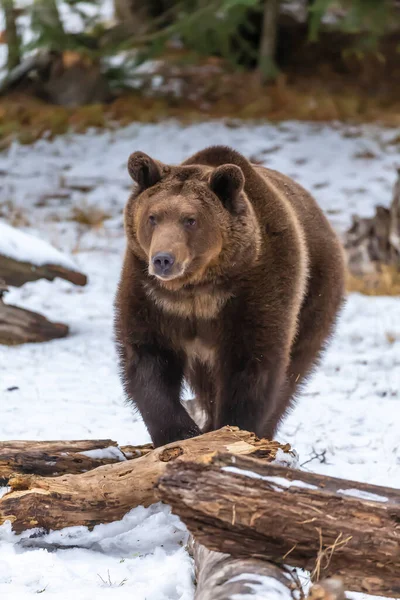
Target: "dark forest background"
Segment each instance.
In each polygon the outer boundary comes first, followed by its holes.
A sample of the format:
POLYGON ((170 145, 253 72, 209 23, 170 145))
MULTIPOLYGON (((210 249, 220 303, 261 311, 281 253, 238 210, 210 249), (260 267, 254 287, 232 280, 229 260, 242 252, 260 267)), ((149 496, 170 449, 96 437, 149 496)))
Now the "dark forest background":
POLYGON ((22 141, 31 141, 43 132, 62 133, 72 126, 79 130, 112 122, 151 121, 170 116, 193 120, 207 116, 253 118, 380 121, 392 125, 400 124, 400 2, 393 0, 148 0, 59 0, 36 0, 24 3, 13 0, 1 0, 4 26, 0 36, 4 51, 0 104, 0 137, 5 144, 10 135, 17 133, 22 141))

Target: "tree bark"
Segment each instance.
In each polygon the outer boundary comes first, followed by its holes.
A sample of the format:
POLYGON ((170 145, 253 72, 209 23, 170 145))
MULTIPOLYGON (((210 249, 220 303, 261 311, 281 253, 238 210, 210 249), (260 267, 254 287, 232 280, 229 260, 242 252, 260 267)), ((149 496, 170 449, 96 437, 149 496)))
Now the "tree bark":
POLYGON ((259 53, 259 67, 261 83, 264 84, 270 80, 275 78, 277 71, 275 60, 278 20, 279 4, 278 0, 264 0, 263 22, 262 25, 260 46, 259 53))
POLYGON ((52 441, 10 441, 0 442, 0 485, 5 485, 11 476, 27 474, 33 474, 43 476, 57 476, 68 473, 73 474, 86 472, 103 465, 134 459, 149 453, 152 449, 152 445, 148 444, 140 446, 119 446, 114 440, 52 441))
MULTIPOLYGON (((230 600, 234 598, 238 600, 247 600, 250 596, 270 598, 278 597, 282 600, 295 600, 304 598, 303 589, 295 571, 287 567, 280 566, 274 563, 259 559, 251 558, 235 558, 229 555, 209 550, 191 537, 189 548, 195 562, 195 573, 197 585, 194 600, 230 600)), ((337 578, 331 578, 320 582, 311 586, 308 597, 309 600, 346 600, 343 582, 337 578)))
POLYGON ((92 527, 99 523, 108 523, 120 519, 131 509, 140 505, 148 506, 160 500, 154 486, 169 462, 185 460, 200 460, 207 463, 216 451, 230 452, 235 455, 246 454, 261 457, 267 462, 275 459, 278 449, 282 450, 281 456, 287 456, 288 462, 293 461, 293 456, 288 445, 284 446, 267 440, 259 440, 254 434, 231 427, 226 427, 220 430, 208 433, 198 437, 170 444, 155 450, 135 460, 103 466, 82 474, 68 474, 57 477, 40 477, 32 475, 18 475, 8 480, 12 491, 0 498, 0 525, 7 520, 11 521, 13 528, 17 533, 34 527, 56 530, 69 526, 82 525, 92 527))
POLYGON ((49 341, 55 339, 62 338, 68 335, 69 329, 67 325, 60 323, 50 321, 40 314, 11 305, 6 305, 0 297, 0 344, 9 345, 16 345, 26 343, 33 343, 49 341))
POLYGON ((400 170, 394 187, 392 201, 390 207, 377 206, 374 217, 368 218, 353 217, 352 225, 345 235, 345 248, 347 252, 348 267, 351 274, 357 276, 367 275, 378 271, 383 265, 393 267, 400 272, 400 170))
POLYGON ((1 0, 1 4, 4 12, 6 31, 6 39, 8 51, 7 64, 7 69, 9 72, 20 64, 21 56, 21 47, 20 49, 21 42, 16 23, 16 16, 14 2, 13 0, 1 0))
POLYGON ((233 558, 229 555, 211 551, 192 539, 191 546, 194 560, 197 585, 194 600, 217 600, 246 599, 253 595, 260 598, 278 597, 282 600, 294 600, 298 597, 295 591, 300 591, 294 576, 289 570, 269 562, 253 558, 241 559, 233 558))
POLYGON ((0 254, 0 277, 9 285, 19 287, 25 283, 35 281, 41 279, 52 281, 57 277, 64 279, 76 285, 83 286, 87 284, 87 277, 82 272, 76 271, 57 265, 47 264, 42 266, 38 266, 32 263, 22 261, 0 254))
POLYGON ((400 490, 354 482, 262 463, 249 457, 220 455, 207 464, 184 461, 177 464, 171 464, 159 482, 158 488, 161 499, 170 504, 172 508, 182 519, 197 540, 211 550, 226 553, 239 558, 261 558, 302 568, 311 572, 314 580, 333 575, 341 577, 347 590, 365 592, 383 596, 400 597, 400 490))

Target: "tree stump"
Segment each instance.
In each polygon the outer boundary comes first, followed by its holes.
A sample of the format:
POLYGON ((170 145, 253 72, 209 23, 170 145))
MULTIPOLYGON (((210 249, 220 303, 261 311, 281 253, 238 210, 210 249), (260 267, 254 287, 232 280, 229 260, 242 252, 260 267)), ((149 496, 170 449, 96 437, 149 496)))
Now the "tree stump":
POLYGON ((393 191, 393 197, 390 207, 377 206, 374 217, 368 218, 361 218, 354 215, 352 225, 345 235, 344 245, 347 252, 347 258, 348 268, 351 274, 357 277, 363 276, 379 272, 383 266, 390 267, 400 272, 400 169, 393 191))

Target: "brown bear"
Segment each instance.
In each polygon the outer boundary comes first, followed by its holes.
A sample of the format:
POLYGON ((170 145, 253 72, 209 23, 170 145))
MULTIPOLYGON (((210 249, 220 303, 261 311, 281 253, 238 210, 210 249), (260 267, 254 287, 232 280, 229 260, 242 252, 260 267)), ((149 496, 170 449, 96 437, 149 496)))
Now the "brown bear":
POLYGON ((128 170, 137 185, 125 208, 126 252, 116 299, 115 327, 123 381, 127 395, 139 410, 156 446, 197 435, 202 432, 181 403, 181 393, 184 380, 189 383, 206 416, 203 432, 231 424, 271 439, 291 404, 300 385, 313 368, 332 330, 344 296, 344 259, 339 241, 315 200, 298 184, 278 172, 253 164, 235 150, 222 146, 214 146, 199 152, 178 166, 165 165, 138 151, 129 157, 128 170))

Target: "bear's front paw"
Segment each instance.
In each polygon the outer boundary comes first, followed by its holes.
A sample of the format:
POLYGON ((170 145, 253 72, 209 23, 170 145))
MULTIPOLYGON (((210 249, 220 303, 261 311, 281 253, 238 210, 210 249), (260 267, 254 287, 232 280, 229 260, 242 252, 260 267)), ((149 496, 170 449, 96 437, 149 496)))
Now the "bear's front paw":
POLYGON ((168 428, 163 430, 152 436, 154 446, 159 447, 170 443, 177 442, 182 440, 187 439, 201 435, 201 431, 198 427, 194 424, 189 427, 172 426, 168 428))

